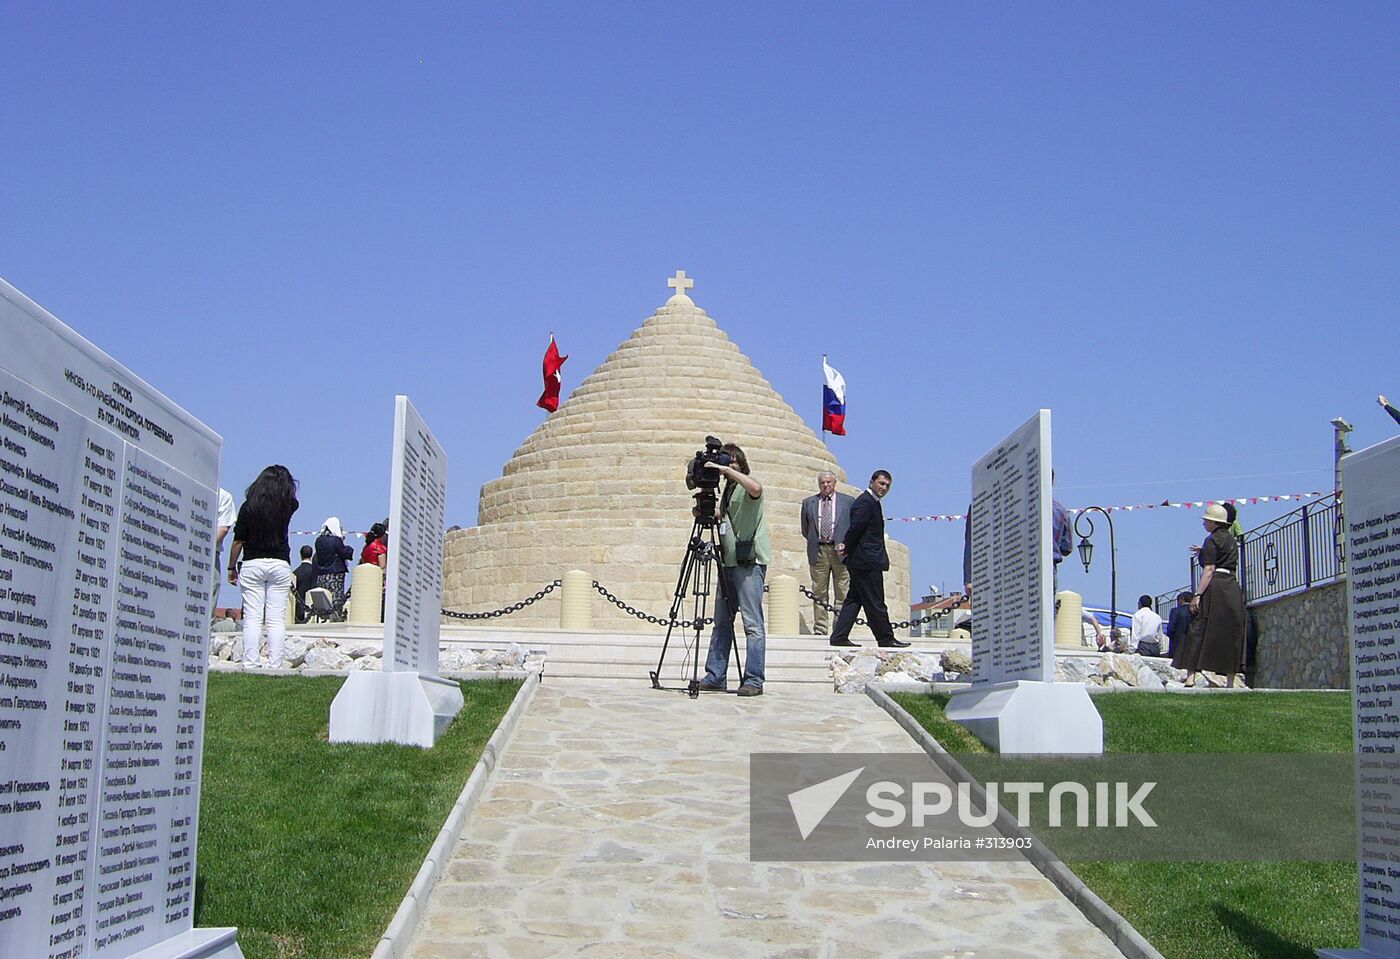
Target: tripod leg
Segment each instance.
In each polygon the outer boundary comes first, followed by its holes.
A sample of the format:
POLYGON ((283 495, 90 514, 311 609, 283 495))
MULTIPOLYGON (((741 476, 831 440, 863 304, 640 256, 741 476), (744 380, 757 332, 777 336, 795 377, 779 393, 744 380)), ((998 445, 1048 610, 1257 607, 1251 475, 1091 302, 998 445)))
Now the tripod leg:
MULTIPOLYGON (((661 673, 677 618, 681 610, 681 603, 673 603, 669 616, 670 620, 661 652, 655 670, 650 673, 653 688, 661 688, 661 673)), ((683 593, 690 579, 694 564, 694 554, 690 553, 687 557, 678 587, 683 593)))
POLYGON ((692 608, 692 621, 695 632, 694 645, 695 655, 692 662, 692 676, 686 688, 691 699, 698 698, 700 690, 699 668, 701 635, 703 631, 705 600, 709 593, 709 566, 702 551, 698 549, 693 554, 696 561, 696 586, 692 608))
MULTIPOLYGON (((697 572, 697 583, 694 592, 693 621, 695 632, 695 646, 696 654, 692 669, 692 678, 689 685, 690 694, 692 698, 698 697, 700 690, 699 670, 700 662, 700 644, 706 616, 708 598, 712 593, 712 585, 715 560, 713 549, 697 536, 696 542, 697 572)), ((716 611, 716 626, 717 628, 720 610, 717 604, 716 611)), ((706 655, 708 672, 708 647, 706 655)))
MULTIPOLYGON (((735 615, 739 614, 742 622, 742 616, 733 587, 722 563, 722 547, 718 540, 716 531, 711 529, 711 540, 720 587, 720 595, 728 612, 731 624, 735 615)), ((736 670, 737 682, 742 685, 744 677, 743 664, 740 658, 738 638, 735 633, 731 644, 736 670)))
POLYGON ((660 676, 674 628, 674 624, 684 605, 686 593, 695 567, 698 551, 697 547, 701 525, 698 517, 693 524, 679 573, 670 611, 667 631, 656 669, 650 673, 653 689, 662 688, 660 676))

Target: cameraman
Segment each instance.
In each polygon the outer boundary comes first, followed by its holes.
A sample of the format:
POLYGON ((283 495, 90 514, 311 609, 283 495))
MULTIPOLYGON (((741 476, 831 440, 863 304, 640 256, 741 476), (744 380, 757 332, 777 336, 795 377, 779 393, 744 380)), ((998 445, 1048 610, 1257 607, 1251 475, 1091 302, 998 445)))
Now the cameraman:
POLYGON ((763 507, 763 486, 751 476, 746 456, 739 446, 731 443, 722 445, 734 465, 726 466, 711 461, 703 464, 705 468, 717 470, 727 480, 723 495, 717 505, 722 550, 721 585, 715 608, 714 623, 706 665, 706 675, 699 685, 701 690, 718 691, 725 689, 727 668, 734 636, 734 604, 742 617, 746 639, 744 673, 737 694, 745 697, 761 695, 764 683, 765 635, 762 602, 766 569, 771 557, 769 533, 763 507))

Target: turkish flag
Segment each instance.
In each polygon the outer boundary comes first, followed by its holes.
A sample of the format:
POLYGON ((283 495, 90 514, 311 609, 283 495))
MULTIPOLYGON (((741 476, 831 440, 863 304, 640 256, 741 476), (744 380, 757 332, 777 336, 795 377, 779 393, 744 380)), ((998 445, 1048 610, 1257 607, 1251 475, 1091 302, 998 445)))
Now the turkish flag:
POLYGON ((561 369, 568 356, 560 354, 552 333, 549 344, 543 360, 543 370, 544 390, 536 405, 550 412, 554 412, 558 410, 560 389, 562 382, 561 369))

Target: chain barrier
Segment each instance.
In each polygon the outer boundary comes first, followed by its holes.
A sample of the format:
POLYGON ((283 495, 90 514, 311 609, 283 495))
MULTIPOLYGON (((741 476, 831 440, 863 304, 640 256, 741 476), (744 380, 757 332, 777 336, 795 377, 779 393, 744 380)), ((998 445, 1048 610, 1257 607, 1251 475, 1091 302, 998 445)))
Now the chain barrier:
POLYGON ((483 612, 466 612, 442 609, 443 615, 451 618, 467 620, 483 620, 507 615, 517 612, 538 601, 551 592, 562 585, 562 581, 557 579, 530 597, 511 605, 495 610, 483 612))
MULTIPOLYGON (((899 622, 891 622, 891 628, 895 630, 908 629, 915 625, 926 625, 940 618, 936 613, 919 619, 899 622)), ((840 612, 838 608, 819 598, 805 585, 799 584, 799 589, 806 597, 830 612, 835 613, 840 612)), ((858 617, 856 623, 863 626, 869 624, 862 618, 858 617)))
MULTIPOLYGON (((481 612, 467 612, 443 609, 441 614, 450 618, 466 620, 483 620, 504 616, 522 610, 543 598, 562 584, 557 578, 529 598, 499 609, 481 612)), ((591 586, 607 600, 628 614, 653 625, 671 627, 696 628, 695 620, 691 619, 672 619, 648 614, 624 602, 594 579, 591 586)), ((938 615, 930 615, 920 619, 890 623, 893 629, 906 629, 916 625, 925 625, 937 619, 938 615)), ((819 598, 806 586, 799 584, 799 590, 808 598, 832 613, 839 612, 838 608, 819 598)), ((714 624, 714 617, 706 617, 701 620, 700 628, 714 624)), ((863 626, 868 625, 864 619, 858 617, 856 623, 863 626)), ((769 588, 766 584, 763 591, 768 592, 769 588)))
MULTIPOLYGON (((697 628, 694 619, 681 620, 659 617, 645 613, 624 602, 614 595, 594 579, 592 583, 593 588, 609 601, 628 614, 652 624, 660 626, 690 628, 697 628)), ((714 619, 710 616, 701 620, 699 628, 714 623, 714 619)))
MULTIPOLYGON (((805 596, 813 601, 832 614, 839 613, 839 608, 819 598, 807 587, 799 583, 798 588, 805 596)), ((858 616, 855 623, 862 626, 868 625, 864 619, 858 616)), ((897 625, 892 623, 892 628, 899 628, 897 625)))
MULTIPOLYGON (((538 601, 557 588, 561 587, 562 581, 556 579, 529 598, 499 609, 481 612, 467 612, 443 609, 443 615, 454 619, 471 620, 483 620, 508 615, 519 611, 538 601)), ((624 602, 601 585, 598 581, 594 580, 591 585, 606 599, 628 614, 654 625, 674 627, 695 628, 695 621, 691 619, 682 620, 666 618, 648 614, 624 602)), ((714 623, 713 617, 706 617, 701 622, 701 628, 714 623)))

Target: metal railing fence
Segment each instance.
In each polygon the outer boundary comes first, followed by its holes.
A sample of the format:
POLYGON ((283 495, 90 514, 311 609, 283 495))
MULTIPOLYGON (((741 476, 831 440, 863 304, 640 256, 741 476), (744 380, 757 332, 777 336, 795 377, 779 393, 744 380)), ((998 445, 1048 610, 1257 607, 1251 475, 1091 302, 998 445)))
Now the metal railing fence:
POLYGON ((1156 612, 1165 620, 1169 618, 1170 610, 1175 606, 1177 596, 1183 592, 1192 592, 1192 587, 1190 583, 1154 596, 1154 607, 1156 612))
MULTIPOLYGON (((1240 545, 1240 579, 1247 603, 1254 603, 1333 582, 1345 572, 1343 507, 1339 495, 1334 492, 1244 533, 1240 545)), ((1176 595, 1183 590, 1195 591, 1201 572, 1198 559, 1193 557, 1190 564, 1190 584, 1156 595, 1155 604, 1159 614, 1174 605, 1176 595)))
POLYGON ((1335 581, 1344 570, 1343 514, 1339 496, 1333 493, 1246 533, 1241 548, 1241 575, 1247 602, 1256 602, 1299 590, 1304 590, 1335 581))

